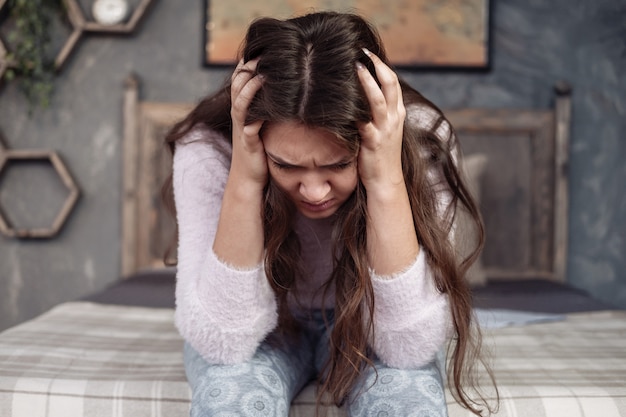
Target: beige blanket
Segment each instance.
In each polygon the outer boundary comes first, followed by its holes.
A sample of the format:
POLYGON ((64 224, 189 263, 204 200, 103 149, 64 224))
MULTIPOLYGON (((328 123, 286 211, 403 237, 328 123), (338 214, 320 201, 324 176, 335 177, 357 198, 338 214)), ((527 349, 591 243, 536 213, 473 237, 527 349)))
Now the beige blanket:
MULTIPOLYGON (((0 334, 0 417, 72 417, 95 416, 170 417, 187 415, 190 395, 182 363, 182 341, 173 325, 173 310, 107 305, 83 302, 73 302, 60 305, 43 315, 0 334)), ((494 366, 502 398, 499 415, 527 417, 626 416, 626 312, 606 312, 569 315, 565 321, 489 330, 485 332, 486 344, 495 348, 494 366)), ((296 399, 290 416, 312 416, 314 391, 310 387, 296 399)), ((448 398, 450 417, 471 415, 448 398)), ((335 409, 328 415, 345 415, 335 409)))

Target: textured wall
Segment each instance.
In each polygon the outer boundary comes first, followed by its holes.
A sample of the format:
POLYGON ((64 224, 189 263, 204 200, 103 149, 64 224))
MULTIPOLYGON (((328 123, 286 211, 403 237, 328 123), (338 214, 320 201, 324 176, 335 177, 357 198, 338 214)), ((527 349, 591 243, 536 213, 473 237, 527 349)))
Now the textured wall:
MULTIPOLYGON (((213 89, 226 75, 226 71, 201 68, 202 30, 202 2, 181 2, 174 0, 157 0, 133 37, 85 36, 56 80, 56 92, 49 110, 35 110, 30 118, 26 115, 27 105, 13 84, 0 88, 0 127, 10 148, 42 148, 58 150, 83 191, 80 200, 62 231, 55 239, 40 241, 11 240, 0 236, 0 330, 34 316, 56 304, 99 290, 118 278, 119 264, 122 112, 122 80, 133 70, 142 77, 145 99, 190 101, 213 89)), ((559 79, 570 81, 574 90, 571 152, 569 282, 610 303, 626 308, 626 267, 624 241, 626 234, 626 202, 623 185, 626 181, 625 146, 626 95, 624 38, 610 33, 624 27, 623 0, 493 0, 493 69, 487 74, 428 74, 403 71, 402 75, 442 107, 480 106, 485 107, 550 107, 552 86, 559 79), (622 7, 621 20, 614 12, 622 7)), ((44 165, 25 170, 23 166, 13 166, 0 184, 0 201, 9 201, 29 187, 39 190, 36 201, 28 201, 13 210, 49 222, 50 212, 59 206, 61 188, 44 165)))

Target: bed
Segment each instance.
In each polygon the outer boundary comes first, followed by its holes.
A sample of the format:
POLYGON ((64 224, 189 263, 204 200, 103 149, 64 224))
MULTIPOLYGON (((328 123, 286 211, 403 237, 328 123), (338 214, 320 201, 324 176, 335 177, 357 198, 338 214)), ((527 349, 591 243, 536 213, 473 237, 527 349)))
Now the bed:
MULTIPOLYGON (((541 110, 499 109, 453 109, 446 111, 461 139, 468 163, 464 168, 479 198, 489 238, 479 263, 472 273, 476 314, 483 329, 485 345, 493 352, 492 363, 502 399, 497 416, 626 416, 626 312, 609 307, 565 283, 567 228, 567 152, 570 104, 568 88, 557 88, 553 108, 541 110), (480 155, 474 168, 469 166, 470 156, 480 155)), ((163 266, 162 255, 174 231, 174 225, 160 203, 160 186, 170 166, 169 156, 161 145, 164 132, 191 108, 191 104, 141 101, 139 77, 132 75, 126 81, 124 92, 124 158, 122 258, 120 280, 111 287, 77 301, 63 303, 36 318, 0 333, 0 417, 86 416, 187 416, 190 396, 182 364, 182 341, 173 324, 175 269, 163 266)), ((291 406, 290 417, 314 416, 315 386, 309 385, 298 396, 291 406)), ((447 396, 449 417, 471 415, 447 396)), ((345 416, 344 411, 330 406, 326 411, 328 416, 345 416)))

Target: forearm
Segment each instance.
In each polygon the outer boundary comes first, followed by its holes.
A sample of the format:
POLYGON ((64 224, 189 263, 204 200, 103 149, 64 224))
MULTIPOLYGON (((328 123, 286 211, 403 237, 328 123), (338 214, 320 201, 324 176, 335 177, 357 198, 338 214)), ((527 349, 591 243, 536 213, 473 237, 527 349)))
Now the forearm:
POLYGON ((237 268, 248 268, 256 266, 261 262, 264 250, 263 226, 262 217, 262 207, 263 189, 257 184, 248 184, 237 179, 236 175, 230 175, 224 193, 213 249, 217 257, 224 262, 237 268))
POLYGON ((415 230, 411 208, 405 184, 401 181, 395 184, 377 188, 371 187, 367 191, 367 208, 368 212, 367 233, 367 240, 368 260, 371 268, 379 275, 390 275, 405 269, 414 262, 419 251, 419 246, 415 230))
POLYGON ((389 275, 404 270, 415 260, 419 250, 408 193, 405 185, 401 158, 404 122, 406 114, 402 96, 402 92, 397 75, 371 51, 363 50, 374 64, 378 82, 364 65, 357 65, 357 73, 369 102, 372 115, 372 121, 357 124, 362 139, 359 155, 359 175, 367 193, 367 244, 369 266, 379 275, 389 275))
POLYGON ((228 178, 225 186, 216 234, 213 244, 213 251, 220 260, 236 268, 250 268, 258 265, 262 258, 264 242, 263 235, 263 226, 261 210, 264 186, 267 181, 267 164, 263 144, 259 136, 259 132, 263 124, 261 120, 245 123, 248 108, 262 82, 261 77, 255 75, 257 60, 245 62, 242 58, 231 78, 232 157, 228 178))

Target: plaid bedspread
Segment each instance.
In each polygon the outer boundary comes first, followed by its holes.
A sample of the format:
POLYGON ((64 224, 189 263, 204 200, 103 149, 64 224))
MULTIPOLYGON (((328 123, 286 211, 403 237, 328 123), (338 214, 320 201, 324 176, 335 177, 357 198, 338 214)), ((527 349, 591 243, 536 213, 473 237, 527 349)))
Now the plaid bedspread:
MULTIPOLYGON (((610 417, 626 416, 626 311, 601 311, 597 312, 571 314, 563 321, 483 331, 485 345, 493 351, 492 365, 501 397, 500 408, 496 416, 517 417, 610 417)), ((450 417, 473 416, 468 411, 461 408, 448 396, 448 406, 450 417)))
POLYGON ((75 302, 61 305, 31 321, 22 324, 0 334, 0 417, 67 417, 100 416, 167 417, 188 415, 189 390, 182 364, 182 341, 173 325, 173 310, 104 305, 91 303, 75 302))
MULTIPOLYGON (((173 310, 107 305, 84 302, 74 302, 60 305, 43 315, 0 334, 0 417, 97 417, 101 416, 164 417, 187 416, 190 394, 182 364, 182 342, 173 325, 173 310)), ((498 416, 539 417, 626 416, 626 312, 607 312, 571 314, 566 321, 500 329, 485 332, 485 343, 495 348, 494 366, 502 399, 498 416)), ((314 393, 310 386, 298 399, 290 415, 301 417, 312 416, 314 393)), ((450 397, 448 406, 450 417, 469 416, 468 412, 456 405, 450 397)), ((345 414, 334 409, 328 416, 345 414)))

